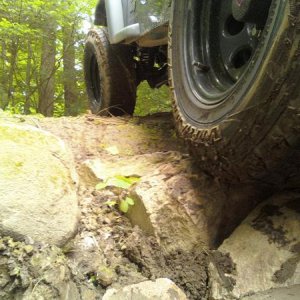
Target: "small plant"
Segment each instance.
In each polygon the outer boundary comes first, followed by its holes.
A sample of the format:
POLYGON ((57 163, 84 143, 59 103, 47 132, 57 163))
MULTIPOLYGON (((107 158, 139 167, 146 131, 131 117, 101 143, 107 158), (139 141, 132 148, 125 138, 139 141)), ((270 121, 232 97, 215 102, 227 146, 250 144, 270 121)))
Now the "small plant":
POLYGON ((130 207, 134 205, 134 200, 132 198, 128 197, 124 198, 126 199, 121 199, 119 203, 119 207, 120 211, 123 211, 121 212, 127 213, 130 207))
POLYGON ((95 188, 97 189, 95 190, 102 190, 108 187, 112 187, 114 188, 114 192, 118 195, 118 199, 117 201, 111 200, 109 200, 105 203, 109 206, 112 207, 118 204, 118 207, 121 212, 126 213, 127 213, 130 207, 134 205, 134 200, 128 195, 129 191, 129 190, 133 184, 137 183, 140 179, 139 177, 128 177, 117 175, 116 176, 109 178, 103 182, 98 183, 95 188))
POLYGON ((96 190, 100 190, 105 189, 105 188, 110 186, 119 188, 127 190, 128 189, 135 183, 139 181, 141 179, 138 177, 128 177, 117 175, 116 176, 108 178, 107 180, 96 185, 96 190))

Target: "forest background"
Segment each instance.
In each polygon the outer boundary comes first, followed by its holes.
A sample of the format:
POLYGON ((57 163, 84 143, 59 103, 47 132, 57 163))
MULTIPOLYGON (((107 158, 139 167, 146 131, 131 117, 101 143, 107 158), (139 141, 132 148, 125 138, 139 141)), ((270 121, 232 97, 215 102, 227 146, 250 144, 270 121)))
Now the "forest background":
MULTIPOLYGON (((98 0, 0 0, 0 108, 13 113, 24 114, 34 114, 38 113, 48 117, 71 116, 75 116, 89 110, 85 90, 83 71, 83 55, 86 32, 92 27, 94 11, 98 0)), ((138 99, 135 114, 140 115, 150 114, 159 111, 170 111, 170 102, 167 86, 157 90, 151 90, 145 81, 138 87, 138 99)))

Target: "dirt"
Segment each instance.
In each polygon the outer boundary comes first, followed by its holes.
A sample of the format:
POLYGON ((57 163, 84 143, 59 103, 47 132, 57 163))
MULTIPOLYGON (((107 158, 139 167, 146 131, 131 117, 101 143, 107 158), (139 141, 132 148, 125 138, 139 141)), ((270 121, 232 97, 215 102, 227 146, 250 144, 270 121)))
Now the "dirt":
POLYGON ((219 251, 213 251, 211 254, 212 259, 222 273, 231 274, 235 274, 236 272, 236 266, 232 260, 229 253, 227 253, 225 254, 219 251))
POLYGON ((281 266, 280 270, 276 271, 274 275, 272 280, 277 283, 281 283, 282 284, 284 283, 295 274, 296 269, 298 264, 300 260, 300 255, 298 254, 284 262, 281 266))
POLYGON ((188 253, 178 251, 174 251, 166 256, 153 237, 145 237, 142 231, 138 230, 126 239, 126 247, 123 252, 125 256, 138 266, 142 274, 149 279, 162 278, 170 278, 184 290, 189 299, 204 299, 207 291, 207 283, 208 279, 207 274, 207 267, 208 257, 206 252, 201 249, 196 249, 188 253))
POLYGON ((298 244, 293 245, 290 250, 294 255, 290 258, 284 262, 282 264, 280 269, 274 273, 272 280, 277 283, 281 283, 282 284, 284 283, 294 275, 296 271, 297 265, 300 261, 300 243, 296 243, 298 244))
MULTIPOLYGON (((179 251, 167 253, 158 245, 155 238, 142 232, 138 227, 133 227, 126 216, 116 206, 112 206, 108 203, 118 199, 117 192, 111 189, 96 190, 94 185, 82 180, 78 192, 81 215, 77 235, 62 249, 47 245, 36 244, 29 240, 21 242, 15 241, 8 237, 0 237, 0 299, 42 299, 56 299, 67 294, 73 299, 101 299, 108 288, 116 288, 150 279, 165 277, 169 278, 182 288, 189 299, 206 299, 208 292, 208 261, 213 259, 228 282, 229 290, 235 283, 229 275, 235 273, 235 267, 230 257, 223 256, 217 251, 211 255, 204 249, 195 249, 187 253, 179 251)), ((154 116, 139 118, 101 118, 91 115, 87 115, 74 118, 43 118, 23 117, 18 120, 48 131, 62 138, 73 151, 76 166, 80 175, 82 172, 82 163, 88 159, 99 158, 106 162, 116 164, 132 159, 137 155, 178 152, 188 158, 187 149, 176 136, 171 114, 158 114, 154 116)), ((265 207, 253 224, 254 228, 262 232, 281 245, 285 246, 285 233, 279 228, 275 228, 268 217, 281 212, 275 207, 265 207)), ((245 210, 235 210, 230 204, 230 208, 237 216, 237 224, 243 219, 255 204, 261 201, 250 189, 250 193, 241 185, 234 188, 232 193, 225 189, 232 203, 240 201, 241 195, 255 200, 245 202, 245 210)), ((292 271, 291 261, 285 263, 274 278, 281 281, 289 277, 292 271), (291 272, 284 271, 290 266, 291 272)), ((234 228, 231 224, 226 230, 221 231, 220 242, 234 228)), ((290 209, 299 210, 299 202, 290 203, 290 209)), ((225 228, 228 224, 225 219, 221 226, 225 228)), ((223 211, 231 211, 225 205, 223 211)), ((295 258, 300 253, 296 249, 295 258)))
POLYGON ((224 283, 225 288, 230 291, 232 291, 234 286, 236 283, 235 279, 230 276, 232 273, 232 275, 236 275, 236 266, 231 257, 229 253, 225 254, 219 251, 212 251, 210 256, 210 260, 216 267, 220 276, 224 283))
POLYGON ((279 216, 283 213, 280 212, 280 208, 279 206, 271 205, 267 205, 262 208, 260 213, 256 219, 252 221, 252 227, 257 230, 261 231, 263 234, 267 235, 270 242, 274 242, 283 247, 288 244, 288 242, 286 238, 286 233, 282 227, 280 226, 276 228, 275 228, 271 217, 274 216, 279 216))
POLYGON ((246 300, 294 300, 299 300, 300 289, 300 285, 294 285, 294 286, 279 288, 281 289, 275 289, 267 291, 263 293, 256 294, 252 296, 243 298, 241 299, 246 300))
MULTIPOLYGON (((80 193, 80 203, 82 215, 79 231, 68 257, 75 261, 88 280, 92 279, 95 286, 102 292, 108 287, 117 287, 135 283, 149 279, 153 280, 157 278, 166 277, 171 279, 182 288, 190 299, 204 298, 207 291, 207 255, 200 249, 190 253, 183 253, 177 252, 166 255, 152 236, 146 236, 138 227, 133 228, 127 218, 116 208, 106 205, 107 200, 113 200, 116 195, 111 191, 97 191, 92 187, 81 186, 80 193), (96 245, 85 259, 78 244, 87 237, 92 239, 96 245), (102 264, 109 275, 99 273, 102 264), (99 262, 98 268, 95 262, 99 262)), ((159 114, 149 117, 128 119, 124 118, 98 118, 94 116, 87 116, 75 119, 71 122, 65 119, 46 119, 41 121, 41 127, 50 131, 64 139, 72 147, 78 168, 85 159, 101 156, 102 159, 113 160, 115 156, 108 150, 110 145, 114 145, 118 151, 118 155, 129 158, 141 154, 150 154, 154 152, 185 151, 183 144, 176 137, 171 116, 170 114, 159 114), (124 133, 124 125, 129 129, 124 133)))
POLYGON ((179 151, 183 152, 187 150, 176 136, 174 128, 171 114, 167 113, 161 113, 150 117, 136 118, 129 117, 117 118, 102 118, 90 115, 74 118, 46 118, 31 122, 41 128, 49 131, 62 138, 71 148, 74 154, 77 166, 88 158, 100 157, 103 159, 113 160, 119 156, 128 158, 143 154, 149 154, 157 152, 179 151), (117 155, 113 155, 110 147, 112 145, 118 149, 117 155))
MULTIPOLYGON (((118 197, 111 189, 97 191, 94 186, 89 185, 81 181, 78 194, 81 213, 80 223, 77 235, 62 249, 45 245, 38 245, 29 240, 21 242, 15 241, 8 237, 0 237, 0 299, 38 299, 42 294, 45 299, 56 299, 63 296, 67 290, 72 299, 101 299, 107 289, 112 287, 116 288, 150 279, 165 277, 169 278, 185 291, 189 299, 204 299, 207 292, 207 256, 206 251, 199 249, 188 253, 176 252, 165 254, 152 236, 147 236, 137 227, 132 227, 129 221, 117 207, 108 205, 108 200, 112 201, 118 197)), ((99 157, 107 161, 117 161, 120 156, 128 158, 141 154, 160 152, 179 151, 185 154, 185 148, 176 137, 171 116, 164 114, 159 114, 153 117, 135 118, 100 118, 89 115, 76 118, 44 119, 28 118, 19 120, 51 132, 63 139, 72 150, 78 171, 80 171, 83 162, 87 159, 99 157)))
POLYGON ((297 212, 298 213, 300 213, 300 198, 296 199, 294 199, 288 203, 287 202, 286 207, 297 212))

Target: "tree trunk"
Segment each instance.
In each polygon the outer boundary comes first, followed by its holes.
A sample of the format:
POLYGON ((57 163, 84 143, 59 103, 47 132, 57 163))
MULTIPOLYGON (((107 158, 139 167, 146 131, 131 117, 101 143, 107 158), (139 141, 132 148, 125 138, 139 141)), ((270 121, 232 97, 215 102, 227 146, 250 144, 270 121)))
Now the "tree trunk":
POLYGON ((10 67, 8 75, 8 103, 6 104, 11 104, 13 108, 15 106, 14 99, 14 93, 13 89, 14 77, 16 67, 18 51, 18 37, 15 41, 13 38, 11 45, 10 54, 10 67))
POLYGON ((27 59, 26 76, 25 82, 26 86, 25 89, 26 97, 25 95, 24 113, 26 114, 30 114, 30 110, 31 102, 30 104, 31 90, 31 72, 32 62, 32 58, 33 52, 32 54, 31 40, 28 40, 28 55, 27 59))
POLYGON ((7 107, 8 103, 8 99, 7 94, 8 96, 7 89, 7 76, 6 71, 7 73, 6 66, 7 60, 6 49, 6 45, 5 41, 2 41, 1 46, 1 60, 2 62, 1 67, 1 71, 0 76, 1 74, 0 83, 0 108, 4 109, 7 107))
POLYGON ((43 34, 44 37, 42 43, 41 63, 40 72, 39 97, 38 112, 48 117, 53 116, 54 108, 55 81, 55 75, 56 69, 55 65, 56 47, 56 23, 54 19, 49 18, 45 26, 43 34))
POLYGON ((65 115, 69 115, 74 116, 78 114, 78 94, 76 77, 75 60, 75 47, 74 28, 70 26, 66 25, 63 29, 63 62, 64 66, 63 75, 64 90, 65 110, 65 115))

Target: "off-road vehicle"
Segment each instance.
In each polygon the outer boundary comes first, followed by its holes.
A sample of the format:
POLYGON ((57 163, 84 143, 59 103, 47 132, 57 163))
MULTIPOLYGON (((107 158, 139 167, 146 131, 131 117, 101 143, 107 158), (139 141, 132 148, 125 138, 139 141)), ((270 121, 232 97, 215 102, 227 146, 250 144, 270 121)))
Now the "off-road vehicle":
POLYGON ((275 168, 282 168, 284 161, 299 149, 300 115, 300 52, 299 48, 300 30, 300 0, 120 0, 100 0, 96 8, 95 21, 97 27, 88 33, 85 50, 85 77, 88 95, 92 112, 96 114, 113 115, 132 114, 135 106, 137 85, 146 79, 151 87, 156 88, 164 84, 169 84, 173 100, 173 110, 177 131, 187 141, 203 169, 214 175, 235 179, 265 178, 275 168))

